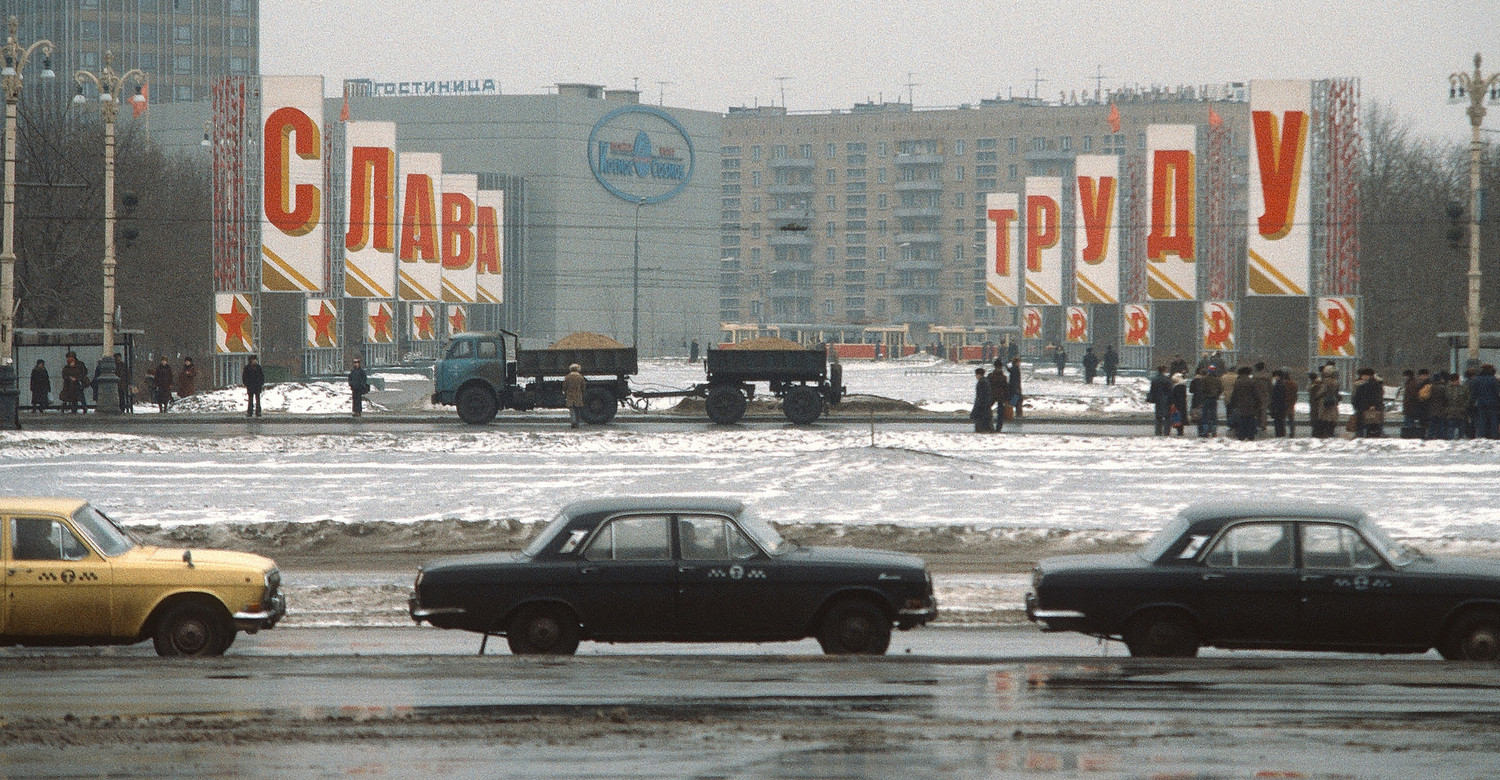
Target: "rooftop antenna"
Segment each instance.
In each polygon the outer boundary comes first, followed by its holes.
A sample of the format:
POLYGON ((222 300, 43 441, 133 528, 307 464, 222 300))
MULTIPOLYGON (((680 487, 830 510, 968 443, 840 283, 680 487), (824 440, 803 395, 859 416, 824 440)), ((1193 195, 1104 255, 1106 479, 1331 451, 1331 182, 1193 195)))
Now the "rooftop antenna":
POLYGON ((908 89, 908 104, 914 107, 914 87, 922 85, 912 81, 914 74, 913 72, 908 72, 908 81, 905 85, 908 89))
POLYGON ((633 87, 633 91, 639 92, 639 77, 632 77, 633 87))
POLYGON ((664 106, 664 86, 673 84, 676 82, 668 81, 656 81, 659 88, 659 105, 664 106))
POLYGON ((1102 64, 1096 66, 1096 75, 1093 79, 1096 81, 1095 102, 1100 102, 1102 95, 1102 81, 1106 78, 1110 78, 1102 73, 1102 64))
POLYGON ((1035 68, 1033 98, 1040 99, 1040 84, 1050 81, 1041 77, 1039 68, 1035 68))
POLYGON ((792 79, 792 77, 781 76, 772 78, 780 83, 780 89, 781 105, 784 110, 786 107, 785 86, 785 82, 792 79))

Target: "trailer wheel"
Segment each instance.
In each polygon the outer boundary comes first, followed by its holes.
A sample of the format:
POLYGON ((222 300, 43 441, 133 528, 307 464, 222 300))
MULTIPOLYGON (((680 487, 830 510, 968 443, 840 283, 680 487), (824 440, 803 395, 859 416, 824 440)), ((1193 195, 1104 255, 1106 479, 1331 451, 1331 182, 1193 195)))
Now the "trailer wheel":
POLYGON ((460 391, 456 400, 459 417, 463 422, 473 425, 480 425, 487 424, 495 418, 497 411, 497 405, 495 397, 487 388, 479 386, 471 386, 460 391))
POLYGON ((743 417, 748 405, 747 400, 739 388, 727 385, 713 386, 708 391, 706 402, 706 411, 711 421, 718 424, 732 424, 739 421, 743 417))
POLYGON ((782 405, 785 416, 794 424, 807 425, 816 422, 821 414, 823 402, 823 398, 816 389, 808 386, 797 386, 789 389, 784 397, 782 405))
POLYGON ((600 425, 610 422, 614 417, 618 409, 618 402, 613 392, 604 387, 595 386, 586 389, 583 399, 583 405, 580 411, 580 415, 584 422, 593 425, 600 425))
POLYGON ((829 379, 830 391, 828 398, 830 404, 838 404, 842 399, 844 390, 843 383, 843 369, 841 363, 834 361, 829 365, 829 379))

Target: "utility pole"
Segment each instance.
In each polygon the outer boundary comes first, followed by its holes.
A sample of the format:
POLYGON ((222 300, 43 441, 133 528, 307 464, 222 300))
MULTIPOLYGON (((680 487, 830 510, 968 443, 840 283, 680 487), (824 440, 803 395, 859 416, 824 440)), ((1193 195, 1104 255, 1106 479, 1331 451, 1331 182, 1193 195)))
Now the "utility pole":
POLYGON ((1102 64, 1096 65, 1096 74, 1094 78, 1096 82, 1095 98, 1095 102, 1100 102, 1102 99, 1102 81, 1107 77, 1102 72, 1102 64))
POLYGON ((1480 303, 1481 278, 1480 261, 1480 208, 1482 151, 1481 124, 1487 112, 1484 104, 1487 96, 1492 103, 1500 103, 1500 72, 1484 76, 1481 72, 1481 55, 1477 52, 1474 56, 1474 69, 1472 75, 1460 71, 1450 75, 1450 102, 1461 104, 1467 98, 1469 105, 1467 111, 1472 129, 1470 164, 1471 198, 1469 212, 1470 225, 1467 317, 1468 331, 1467 357, 1470 362, 1477 362, 1479 358, 1481 314, 1480 303))
POLYGON ((922 85, 914 82, 913 81, 914 72, 907 72, 908 81, 905 85, 908 89, 908 104, 914 107, 914 87, 922 85))
POLYGON ((1041 77, 1039 68, 1035 68, 1034 84, 1032 97, 1036 99, 1040 99, 1040 84, 1049 82, 1049 80, 1041 77))
POLYGON ((668 81, 657 81, 656 83, 659 88, 659 105, 664 107, 664 87, 667 85, 672 85, 676 82, 668 81))
POLYGON ((786 107, 785 86, 785 82, 792 79, 792 77, 782 76, 777 77, 772 78, 780 83, 780 92, 781 104, 784 110, 786 107))

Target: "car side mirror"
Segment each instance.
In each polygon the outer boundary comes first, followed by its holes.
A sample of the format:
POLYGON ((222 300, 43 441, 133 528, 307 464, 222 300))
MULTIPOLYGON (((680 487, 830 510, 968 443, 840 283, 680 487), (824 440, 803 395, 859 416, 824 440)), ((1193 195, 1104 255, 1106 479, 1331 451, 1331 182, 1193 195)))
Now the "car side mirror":
POLYGON ((184 550, 182 558, 183 562, 190 568, 194 568, 194 565, 191 552, 190 550, 184 550))

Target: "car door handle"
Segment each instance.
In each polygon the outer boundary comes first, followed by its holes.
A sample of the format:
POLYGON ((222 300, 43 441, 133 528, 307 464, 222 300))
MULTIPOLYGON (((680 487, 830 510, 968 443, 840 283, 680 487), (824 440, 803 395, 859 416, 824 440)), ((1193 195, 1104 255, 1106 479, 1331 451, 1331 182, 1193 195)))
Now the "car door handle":
POLYGON ((688 573, 692 572, 697 571, 699 567, 693 566, 678 566, 678 573, 688 573))
POLYGON ((579 572, 582 574, 593 574, 598 572, 600 568, 591 566, 581 567, 579 572))
POLYGON ((1306 582, 1325 579, 1327 575, 1315 574, 1303 574, 1300 578, 1302 582, 1306 582))
POLYGON ((1214 572, 1206 572, 1201 575, 1201 579, 1206 581, 1216 579, 1223 579, 1226 575, 1214 572))

